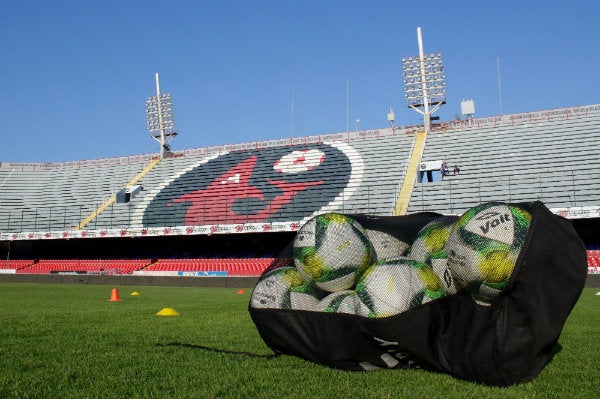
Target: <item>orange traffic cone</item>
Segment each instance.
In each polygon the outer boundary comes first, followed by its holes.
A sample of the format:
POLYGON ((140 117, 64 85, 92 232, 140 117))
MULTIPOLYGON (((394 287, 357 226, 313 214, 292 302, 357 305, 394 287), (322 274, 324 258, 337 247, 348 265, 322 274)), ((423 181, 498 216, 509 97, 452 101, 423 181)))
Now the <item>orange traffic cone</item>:
POLYGON ((111 294, 111 296, 109 300, 110 301, 116 302, 117 301, 121 301, 121 298, 120 300, 118 290, 117 288, 113 288, 111 294))

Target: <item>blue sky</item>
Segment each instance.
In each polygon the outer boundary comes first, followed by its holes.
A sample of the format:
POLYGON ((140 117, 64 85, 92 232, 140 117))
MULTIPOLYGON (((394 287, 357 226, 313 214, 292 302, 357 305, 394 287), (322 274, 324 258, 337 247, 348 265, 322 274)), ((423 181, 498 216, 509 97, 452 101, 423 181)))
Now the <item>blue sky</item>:
POLYGON ((336 0, 172 1, 144 0, 54 1, 3 0, 0 5, 0 162, 59 162, 158 152, 158 146, 146 130, 145 100, 155 93, 154 72, 160 72, 162 90, 173 94, 175 122, 181 134, 172 142, 173 150, 290 137, 292 91, 294 100, 293 136, 302 136, 345 131, 348 120, 351 128, 369 129, 387 127, 386 114, 392 105, 398 125, 421 124, 421 116, 405 106, 401 71, 402 57, 418 54, 416 27, 422 27, 425 52, 442 52, 447 82, 447 104, 437 113, 442 120, 452 120, 460 110, 461 99, 474 99, 477 117, 500 115, 497 62, 499 58, 503 114, 600 103, 600 22, 600 3, 596 0, 548 1, 433 1, 425 2, 336 0))

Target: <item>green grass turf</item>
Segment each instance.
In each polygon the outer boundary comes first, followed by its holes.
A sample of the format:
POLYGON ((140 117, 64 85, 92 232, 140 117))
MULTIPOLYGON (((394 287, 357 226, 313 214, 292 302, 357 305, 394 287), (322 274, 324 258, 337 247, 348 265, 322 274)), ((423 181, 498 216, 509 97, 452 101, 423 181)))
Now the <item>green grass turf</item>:
POLYGON ((599 289, 586 289, 569 319, 559 341, 562 349, 536 379, 528 383, 506 388, 484 387, 448 376, 420 370, 380 370, 373 372, 350 372, 330 369, 291 356, 255 357, 240 352, 267 355, 272 353, 260 338, 246 310, 251 290, 239 295, 236 289, 210 288, 139 287, 119 286, 122 302, 108 302, 112 287, 91 285, 60 285, 0 283, 0 398, 267 398, 478 398, 600 398, 600 323, 600 296, 594 295, 599 289), (165 307, 172 307, 181 313, 180 317, 159 317, 154 314, 165 307), (130 297, 131 291, 139 291, 140 297, 130 297), (214 352, 200 347, 219 349, 214 352))

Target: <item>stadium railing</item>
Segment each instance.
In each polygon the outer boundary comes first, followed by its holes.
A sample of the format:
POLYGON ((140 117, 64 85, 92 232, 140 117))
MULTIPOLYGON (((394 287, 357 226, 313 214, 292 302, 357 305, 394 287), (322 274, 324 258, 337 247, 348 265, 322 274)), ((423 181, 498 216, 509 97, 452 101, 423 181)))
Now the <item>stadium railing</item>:
POLYGON ((15 271, 19 274, 45 274, 56 273, 79 272, 94 274, 130 274, 135 270, 139 269, 150 263, 150 259, 41 259, 29 266, 20 268, 15 271))
POLYGON ((194 259, 159 259, 154 263, 143 270, 147 272, 158 271, 180 271, 209 272, 222 271, 231 276, 258 276, 273 262, 274 258, 234 258, 228 259, 206 258, 198 258, 194 259))

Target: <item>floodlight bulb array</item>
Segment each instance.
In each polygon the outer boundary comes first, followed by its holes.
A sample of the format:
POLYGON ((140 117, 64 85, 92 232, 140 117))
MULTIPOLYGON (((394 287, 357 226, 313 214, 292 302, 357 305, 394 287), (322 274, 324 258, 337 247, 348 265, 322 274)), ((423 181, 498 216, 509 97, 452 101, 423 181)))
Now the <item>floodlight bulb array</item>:
POLYGON ((163 131, 168 134, 176 131, 174 123, 172 97, 170 93, 166 93, 159 96, 150 96, 146 102, 147 122, 147 130, 153 133, 163 131))
POLYGON ((425 89, 429 104, 444 103, 446 94, 444 70, 441 53, 434 53, 423 56, 422 61, 419 56, 412 56, 403 58, 403 77, 405 93, 405 98, 409 105, 420 105, 424 104, 424 91, 425 89))

